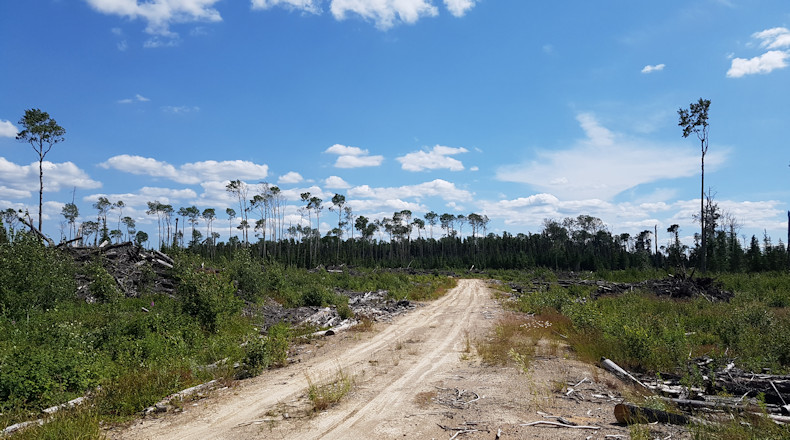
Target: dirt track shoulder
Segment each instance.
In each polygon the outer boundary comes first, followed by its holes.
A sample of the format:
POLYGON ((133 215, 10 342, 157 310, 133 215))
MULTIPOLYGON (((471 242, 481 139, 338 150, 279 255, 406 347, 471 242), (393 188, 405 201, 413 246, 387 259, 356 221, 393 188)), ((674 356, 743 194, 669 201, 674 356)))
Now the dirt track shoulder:
MULTIPOLYGON (((194 403, 186 403, 182 412, 142 420, 111 437, 121 439, 234 439, 267 438, 334 439, 359 438, 449 438, 460 429, 468 430, 462 438, 492 438, 501 430, 502 438, 602 438, 606 435, 629 435, 628 429, 615 424, 612 410, 616 401, 603 394, 619 386, 616 380, 597 368, 568 358, 561 354, 536 358, 527 374, 512 367, 483 366, 475 355, 472 341, 485 337, 503 311, 482 280, 459 280, 458 286, 443 297, 389 323, 378 324, 374 332, 339 334, 304 347, 298 362, 282 369, 271 371, 194 403), (318 383, 336 376, 341 371, 354 379, 354 388, 338 405, 322 412, 310 413, 306 393, 309 382, 318 383), (599 430, 589 431, 544 427, 522 427, 522 423, 543 418, 543 414, 562 416, 576 423, 600 426, 599 430), (588 381, 578 388, 577 395, 565 396, 566 385, 586 377, 588 381)), ((673 439, 684 438, 681 431, 673 430, 673 439)))

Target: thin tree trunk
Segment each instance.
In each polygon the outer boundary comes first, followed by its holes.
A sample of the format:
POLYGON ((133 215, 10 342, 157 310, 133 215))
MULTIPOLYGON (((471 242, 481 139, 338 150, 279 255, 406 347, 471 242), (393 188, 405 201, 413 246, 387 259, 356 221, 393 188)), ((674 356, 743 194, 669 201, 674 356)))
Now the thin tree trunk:
POLYGON ((39 168, 39 174, 40 186, 39 197, 38 228, 40 232, 42 229, 42 218, 43 196, 43 155, 40 155, 39 168))
POLYGON ((706 273, 706 255, 707 251, 706 246, 706 218, 704 207, 704 157, 705 153, 703 148, 701 163, 701 213, 700 219, 701 227, 701 268, 702 273, 706 273))

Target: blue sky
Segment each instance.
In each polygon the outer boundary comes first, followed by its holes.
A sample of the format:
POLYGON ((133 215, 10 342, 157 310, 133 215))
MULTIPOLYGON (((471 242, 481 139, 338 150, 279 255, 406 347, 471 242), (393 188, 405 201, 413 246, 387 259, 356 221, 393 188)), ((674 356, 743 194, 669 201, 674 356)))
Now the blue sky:
MULTIPOLYGON (((627 1, 373 0, 25 0, 0 3, 0 207, 37 209, 37 157, 30 146, 14 139, 25 108, 42 108, 67 130, 66 141, 49 152, 45 174, 45 233, 60 237, 61 207, 74 196, 84 220, 96 217, 91 205, 102 195, 126 203, 124 214, 136 218, 139 231, 156 232, 156 219, 145 215, 147 200, 219 211, 237 205, 224 188, 229 179, 278 184, 290 201, 286 222, 299 223, 299 192, 310 191, 328 203, 334 193, 345 194, 355 214, 378 218, 408 208, 421 217, 426 211, 488 214, 490 232, 539 232, 544 219, 588 214, 602 218, 611 231, 635 233, 658 225, 660 245, 670 238, 660 232, 676 222, 687 240, 698 228, 691 217, 699 208, 699 143, 682 137, 676 111, 703 97, 710 100, 710 149, 706 158, 706 180, 720 206, 742 224, 741 234, 785 239, 790 179, 790 104, 790 9, 786 1, 742 0, 627 1)), ((325 211, 321 231, 328 231, 333 216, 325 211)))

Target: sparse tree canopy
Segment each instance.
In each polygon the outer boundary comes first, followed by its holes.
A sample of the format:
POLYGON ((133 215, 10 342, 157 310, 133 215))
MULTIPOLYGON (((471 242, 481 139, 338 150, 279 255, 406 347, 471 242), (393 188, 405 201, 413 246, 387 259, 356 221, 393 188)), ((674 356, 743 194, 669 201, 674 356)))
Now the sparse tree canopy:
POLYGON ((701 185, 700 208, 701 240, 701 251, 700 268, 704 273, 706 270, 706 228, 704 210, 705 191, 704 178, 704 162, 705 156, 708 150, 708 113, 711 101, 700 98, 697 103, 691 103, 688 109, 678 109, 679 119, 679 126, 683 128, 683 137, 687 138, 694 132, 700 141, 701 153, 701 185))
POLYGON ((65 129, 57 124, 55 120, 51 118, 47 112, 44 112, 39 109, 28 109, 18 123, 24 128, 16 135, 16 139, 30 144, 39 157, 39 214, 38 229, 42 230, 43 187, 43 160, 55 144, 64 141, 65 129))

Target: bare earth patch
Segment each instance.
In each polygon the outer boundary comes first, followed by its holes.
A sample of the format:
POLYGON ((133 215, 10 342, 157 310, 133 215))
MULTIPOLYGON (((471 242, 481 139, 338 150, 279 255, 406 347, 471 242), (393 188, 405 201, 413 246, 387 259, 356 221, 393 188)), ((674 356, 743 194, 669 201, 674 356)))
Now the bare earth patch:
MULTIPOLYGON (((215 392, 208 398, 186 404, 182 411, 140 420, 123 429, 112 429, 107 435, 117 439, 234 439, 267 438, 332 439, 365 438, 390 439, 398 438, 479 439, 548 439, 566 438, 577 439, 630 438, 629 427, 616 424, 612 408, 629 392, 615 377, 597 367, 573 360, 565 347, 554 345, 538 352, 526 372, 514 366, 492 366, 483 364, 470 341, 486 337, 504 312, 481 280, 459 280, 458 286, 441 298, 387 323, 376 323, 372 331, 341 333, 302 347, 295 363, 215 392), (349 381, 350 389, 338 401, 319 411, 310 399, 309 385, 345 386, 349 381), (600 427, 596 430, 565 428, 545 424, 521 426, 535 420, 600 427)), ((651 425, 649 438, 691 438, 682 428, 664 425, 651 425)))

